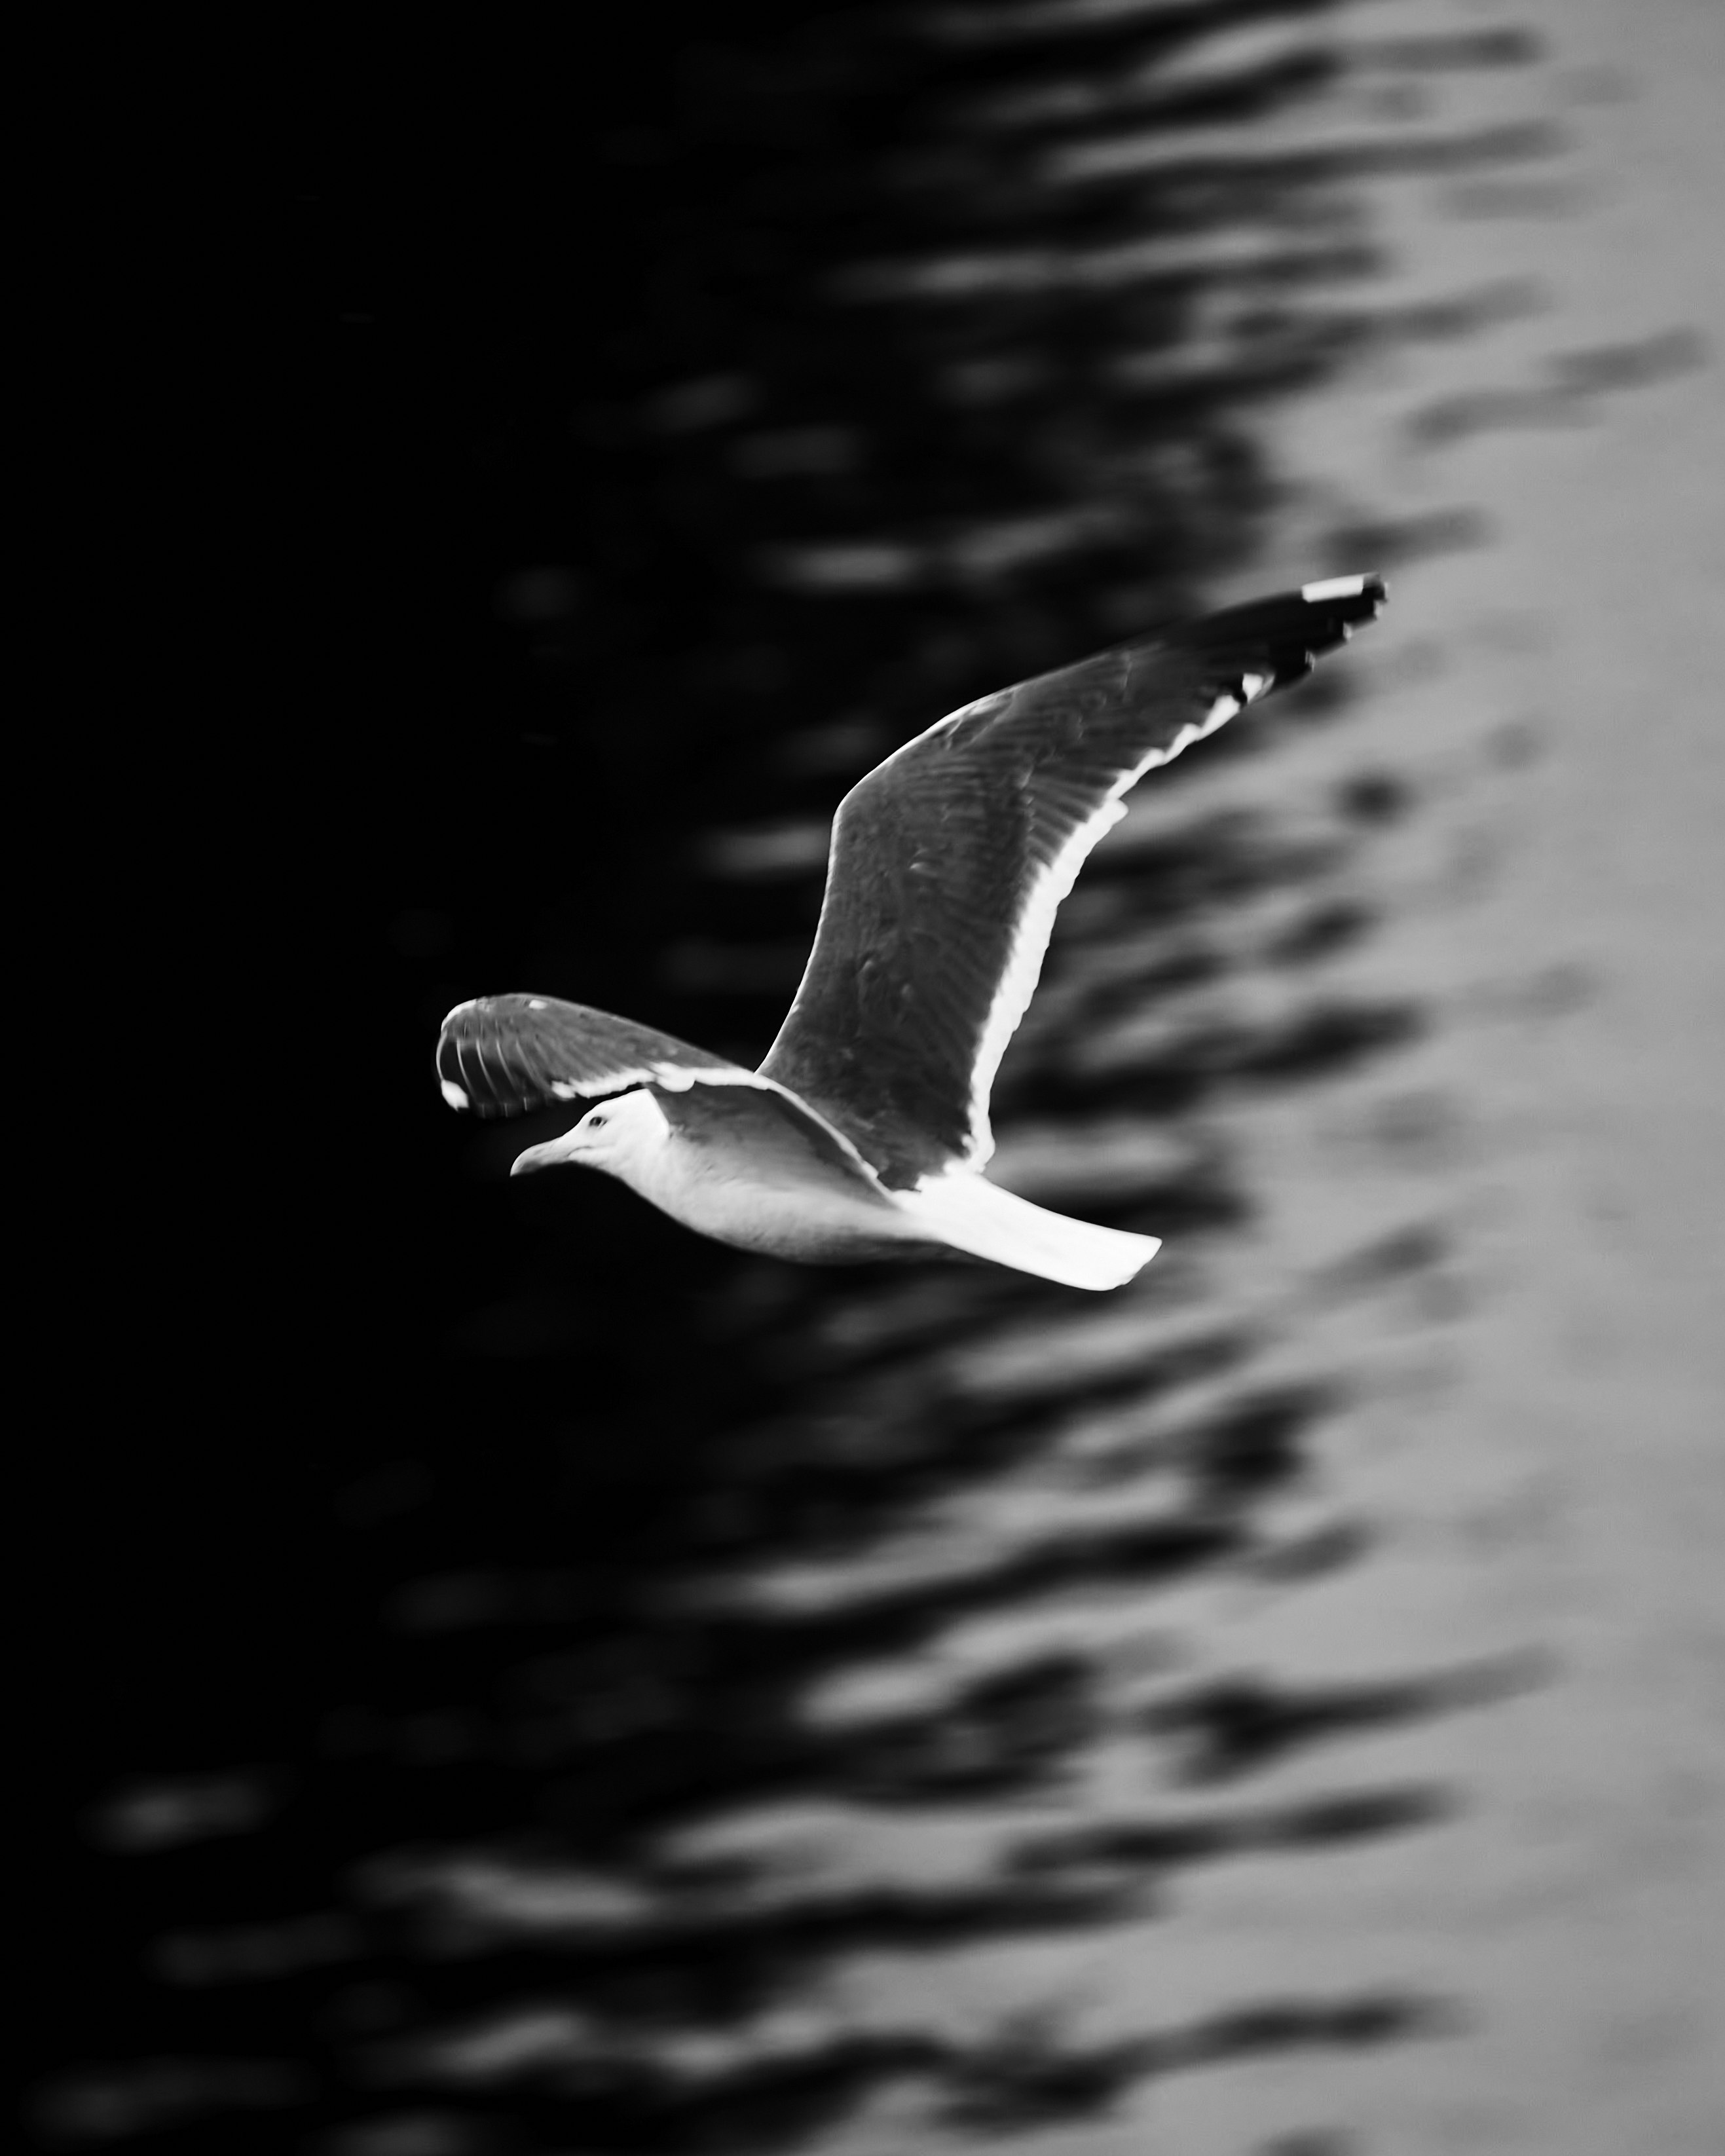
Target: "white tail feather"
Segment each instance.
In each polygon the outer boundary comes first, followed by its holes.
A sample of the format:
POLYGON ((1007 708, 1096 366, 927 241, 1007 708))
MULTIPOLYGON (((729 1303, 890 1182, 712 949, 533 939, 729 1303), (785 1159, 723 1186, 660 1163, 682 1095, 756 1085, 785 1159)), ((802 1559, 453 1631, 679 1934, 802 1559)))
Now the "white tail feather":
POLYGON ((1063 1284, 1098 1291, 1121 1286, 1149 1262, 1161 1246, 1158 1240, 1076 1220, 1037 1206, 972 1173, 957 1170, 932 1179, 918 1190, 893 1194, 895 1204, 926 1232, 961 1251, 1063 1284))

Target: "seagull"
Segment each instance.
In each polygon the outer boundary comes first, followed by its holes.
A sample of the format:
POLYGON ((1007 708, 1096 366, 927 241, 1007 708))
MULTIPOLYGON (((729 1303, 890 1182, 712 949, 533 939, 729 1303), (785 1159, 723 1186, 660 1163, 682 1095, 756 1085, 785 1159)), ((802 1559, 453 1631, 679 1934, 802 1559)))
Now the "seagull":
POLYGON ((1135 783, 1258 699, 1294 680, 1379 612, 1386 591, 1378 576, 1336 578, 1139 638, 968 703, 899 747, 844 797, 834 821, 824 896, 811 955, 790 1012, 762 1065, 753 1072, 630 1019, 547 996, 515 993, 465 1001, 444 1019, 436 1056, 444 1097, 454 1108, 495 1118, 578 1099, 601 1100, 563 1135, 522 1152, 512 1174, 572 1163, 608 1172, 685 1227, 733 1247, 809 1264, 940 1256, 983 1260, 1079 1289, 1111 1291, 1134 1277, 1161 1247, 1158 1239, 1060 1216, 988 1182, 990 1091, 1004 1050, 1033 996, 1057 909, 1135 783))

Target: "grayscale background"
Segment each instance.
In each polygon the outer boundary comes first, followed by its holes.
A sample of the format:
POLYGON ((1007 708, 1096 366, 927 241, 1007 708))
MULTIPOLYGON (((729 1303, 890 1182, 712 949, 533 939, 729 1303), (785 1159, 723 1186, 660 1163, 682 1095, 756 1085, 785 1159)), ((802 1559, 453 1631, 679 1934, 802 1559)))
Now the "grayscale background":
POLYGON ((128 1081, 54 1139, 68 1178, 55 1293, 75 1342, 52 1369, 33 1648, 54 1697, 33 1853, 52 1907, 28 2134, 41 2148, 378 2156, 1710 2156, 1725 2145, 1725 1301, 1721 663, 1725 8, 1687 0, 929 0, 853 9, 737 6, 450 18, 158 49, 96 217, 116 292, 86 352, 92 439, 68 510, 97 561, 73 611, 68 668, 121 732, 105 900, 39 1052, 128 1081), (999 1180, 1048 1204, 1167 1239, 1148 1272, 1111 1297, 978 1269, 794 1269, 699 1243, 601 1177, 506 1173, 574 1114, 489 1128, 443 1108, 430 1063, 439 1017, 470 994, 525 988, 612 1008, 752 1064, 801 972, 837 798, 896 743, 969 698, 1169 617, 1357 568, 1389 576, 1386 618, 1317 675, 1152 778, 1081 879, 996 1095, 999 1180))

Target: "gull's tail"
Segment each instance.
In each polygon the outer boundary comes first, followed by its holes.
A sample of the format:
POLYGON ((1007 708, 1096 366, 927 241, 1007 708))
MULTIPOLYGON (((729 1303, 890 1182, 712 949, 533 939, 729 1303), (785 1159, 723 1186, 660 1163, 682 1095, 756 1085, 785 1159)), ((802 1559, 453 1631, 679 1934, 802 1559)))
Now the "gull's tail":
POLYGON ((1130 1280, 1156 1255, 1159 1240, 1083 1222, 1044 1209, 970 1173, 957 1171, 934 1178, 915 1191, 892 1193, 895 1204, 932 1237, 965 1253, 1067 1286, 1095 1291, 1115 1289, 1130 1280))

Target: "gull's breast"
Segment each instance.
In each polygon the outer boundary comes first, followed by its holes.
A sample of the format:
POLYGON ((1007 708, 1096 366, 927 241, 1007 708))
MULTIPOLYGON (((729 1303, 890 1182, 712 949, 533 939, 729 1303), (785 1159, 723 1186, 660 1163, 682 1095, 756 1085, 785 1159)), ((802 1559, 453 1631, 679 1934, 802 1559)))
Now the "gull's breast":
POLYGON ((640 1195, 688 1228, 731 1246, 804 1263, 846 1262, 889 1255, 930 1255, 945 1245, 904 1213, 886 1194, 815 1142, 774 1095, 737 1087, 665 1099, 668 1127, 665 1142, 624 1175, 640 1195))
POLYGON ((700 1233, 738 1248, 805 1263, 848 1262, 878 1257, 930 1254, 944 1246, 933 1242, 891 1205, 838 1187, 804 1186, 795 1188, 740 1178, 733 1180, 701 1179, 687 1186, 681 1205, 664 1207, 700 1233))

